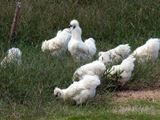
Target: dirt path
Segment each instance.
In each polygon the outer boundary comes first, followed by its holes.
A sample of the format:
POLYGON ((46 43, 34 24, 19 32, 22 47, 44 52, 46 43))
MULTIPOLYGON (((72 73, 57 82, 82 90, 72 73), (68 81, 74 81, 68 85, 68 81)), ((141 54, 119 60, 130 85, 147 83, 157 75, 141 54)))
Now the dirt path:
POLYGON ((113 98, 115 101, 120 102, 124 102, 130 100, 141 100, 156 101, 160 101, 160 89, 155 89, 157 90, 148 90, 134 91, 125 91, 115 92, 113 98))

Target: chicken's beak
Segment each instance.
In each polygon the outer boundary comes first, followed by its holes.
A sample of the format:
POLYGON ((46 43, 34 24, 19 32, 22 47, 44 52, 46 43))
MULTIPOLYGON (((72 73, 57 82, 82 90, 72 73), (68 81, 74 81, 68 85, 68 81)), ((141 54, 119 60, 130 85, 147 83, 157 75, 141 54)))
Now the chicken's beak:
POLYGON ((71 25, 68 26, 69 28, 70 33, 73 29, 73 26, 71 25))
POLYGON ((58 94, 52 94, 56 97, 58 97, 58 94))
POLYGON ((69 25, 69 28, 74 27, 71 25, 69 25))
POLYGON ((69 25, 69 27, 71 31, 77 27, 74 25, 69 25))

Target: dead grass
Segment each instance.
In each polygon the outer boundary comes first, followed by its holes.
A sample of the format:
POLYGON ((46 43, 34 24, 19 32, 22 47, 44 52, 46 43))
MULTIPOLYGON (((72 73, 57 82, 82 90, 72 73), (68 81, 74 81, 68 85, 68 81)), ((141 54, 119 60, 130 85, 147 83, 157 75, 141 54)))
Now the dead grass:
POLYGON ((113 100, 117 102, 126 102, 130 100, 140 100, 155 101, 160 101, 160 89, 156 89, 154 90, 147 90, 133 91, 132 90, 126 91, 115 92, 113 96, 113 100))

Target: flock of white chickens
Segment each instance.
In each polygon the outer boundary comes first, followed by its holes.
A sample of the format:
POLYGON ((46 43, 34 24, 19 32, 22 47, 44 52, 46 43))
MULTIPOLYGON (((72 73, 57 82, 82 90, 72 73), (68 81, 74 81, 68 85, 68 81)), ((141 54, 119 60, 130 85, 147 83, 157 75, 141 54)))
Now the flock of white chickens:
MULTIPOLYGON (((96 88, 101 84, 100 80, 106 70, 110 75, 114 75, 119 72, 120 72, 120 83, 122 86, 129 80, 130 80, 135 64, 134 65, 135 60, 140 63, 145 63, 146 61, 150 61, 154 62, 158 57, 158 55, 160 47, 160 39, 156 38, 151 38, 143 45, 139 47, 131 53, 131 49, 129 45, 127 44, 123 44, 116 47, 115 48, 108 51, 100 52, 98 54, 99 58, 96 60, 90 63, 84 65, 78 68, 74 73, 72 78, 73 82, 69 87, 65 89, 61 89, 57 87, 54 90, 54 95, 64 100, 72 100, 76 102, 76 104, 81 104, 85 102, 89 99, 94 97, 96 93, 96 88), (116 61, 123 61, 118 65, 113 65, 110 70, 106 68, 107 65, 112 63, 112 64, 116 61)), ((58 56, 68 50, 73 58, 76 62, 91 60, 92 58, 96 53, 96 47, 95 40, 92 38, 86 39, 88 40, 83 41, 81 37, 82 33, 82 31, 77 20, 72 20, 70 23, 70 28, 67 28, 61 31, 58 31, 56 37, 53 38, 49 40, 45 40, 42 44, 41 48, 43 52, 46 52, 52 54, 50 55, 58 56)), ((19 48, 12 48, 8 50, 8 55, 2 60, 1 65, 5 67, 7 63, 8 64, 13 62, 18 64, 18 65, 22 63, 21 60, 21 56, 22 54, 19 48)))

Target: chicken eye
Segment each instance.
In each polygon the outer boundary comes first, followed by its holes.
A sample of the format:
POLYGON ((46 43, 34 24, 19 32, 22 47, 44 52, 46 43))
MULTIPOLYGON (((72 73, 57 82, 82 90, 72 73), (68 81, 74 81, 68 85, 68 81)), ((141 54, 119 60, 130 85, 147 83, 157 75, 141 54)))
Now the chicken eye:
POLYGON ((103 57, 101 58, 102 60, 103 62, 103 57))
POLYGON ((57 97, 60 97, 61 95, 60 91, 57 95, 57 97))
POLYGON ((73 28, 74 30, 76 26, 73 26, 73 28))
POLYGON ((69 28, 74 27, 71 25, 69 25, 69 28))
POLYGON ((112 58, 110 53, 109 56, 109 60, 113 59, 112 58))
POLYGON ((69 25, 69 27, 75 29, 77 27, 74 25, 69 25))

